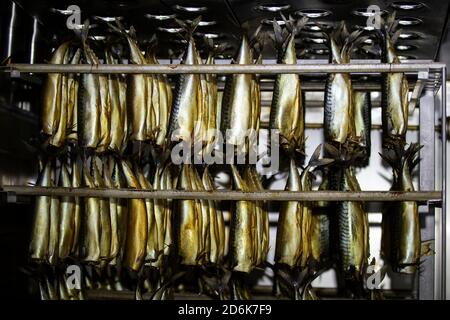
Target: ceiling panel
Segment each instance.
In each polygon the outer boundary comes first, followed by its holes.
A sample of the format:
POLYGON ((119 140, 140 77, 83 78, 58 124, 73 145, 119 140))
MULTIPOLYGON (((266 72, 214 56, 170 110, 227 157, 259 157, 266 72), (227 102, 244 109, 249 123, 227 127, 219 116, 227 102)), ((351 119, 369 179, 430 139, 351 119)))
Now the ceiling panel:
MULTIPOLYGON (((57 39, 61 39, 74 33, 65 27, 66 16, 55 12, 50 8, 65 9, 68 5, 75 4, 81 8, 83 20, 87 18, 101 26, 91 30, 92 34, 104 34, 105 24, 94 20, 93 16, 121 16, 123 24, 128 28, 132 24, 136 29, 140 39, 144 44, 155 32, 160 40, 159 56, 168 58, 168 48, 174 50, 178 55, 184 47, 180 34, 167 32, 174 31, 177 26, 174 20, 159 20, 154 18, 159 15, 174 15, 183 20, 191 20, 201 14, 205 25, 197 28, 197 36, 204 34, 217 37, 217 42, 227 43, 228 49, 225 53, 226 57, 232 55, 238 45, 241 26, 248 24, 249 33, 253 32, 259 24, 281 17, 275 7, 283 8, 284 13, 299 17, 301 12, 312 17, 309 21, 311 25, 318 23, 333 24, 342 20, 348 21, 349 25, 366 25, 367 19, 364 13, 369 5, 377 5, 383 11, 390 12, 396 9, 398 18, 403 21, 404 39, 399 40, 399 54, 409 59, 435 59, 438 54, 442 32, 445 28, 449 2, 438 0, 423 0, 417 8, 412 1, 352 0, 297 0, 275 1, 275 6, 266 1, 216 0, 203 1, 189 0, 169 0, 159 1, 137 0, 41 0, 17 0, 30 13, 37 16, 40 22, 57 35, 57 39), (355 14, 356 9, 360 11, 360 15, 355 14), (394 7, 396 2, 403 5, 394 7)), ((306 47, 306 58, 326 58, 326 44, 316 43, 321 41, 310 38, 320 38, 319 34, 312 33, 298 38, 299 46, 306 47)), ((275 58, 275 52, 269 44, 265 50, 265 58, 275 58)), ((271 32, 272 27, 268 24, 263 30, 271 32)), ((198 47, 203 47, 200 39, 198 47)))

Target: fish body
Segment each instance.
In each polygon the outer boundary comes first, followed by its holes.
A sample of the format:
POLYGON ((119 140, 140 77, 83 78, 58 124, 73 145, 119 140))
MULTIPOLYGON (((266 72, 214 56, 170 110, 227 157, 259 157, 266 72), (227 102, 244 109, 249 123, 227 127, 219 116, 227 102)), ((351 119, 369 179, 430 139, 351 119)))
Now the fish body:
MULTIPOLYGON (((51 196, 37 196, 34 211, 34 217, 32 226, 31 239, 29 249, 29 255, 31 260, 40 262, 44 262, 48 253, 50 221, 51 196)), ((51 165, 51 161, 48 161, 45 165, 40 174, 36 185, 43 187, 51 187, 53 183, 51 174, 52 172, 51 165)))
MULTIPOLYGON (((126 248, 124 253, 123 262, 126 267, 136 272, 140 270, 144 262, 146 254, 147 241, 148 233, 147 216, 145 202, 143 199, 130 199, 128 207, 128 222, 126 242, 126 248)), ((128 188, 141 188, 139 182, 135 176, 130 165, 126 162, 122 160, 121 165, 125 180, 128 188)))
MULTIPOLYGON (((311 251, 312 257, 319 269, 330 259, 330 229, 331 225, 330 223, 330 219, 328 215, 329 207, 328 203, 324 202, 319 202, 313 209, 311 225, 311 251)), ((319 191, 329 190, 328 180, 324 174, 323 179, 319 187, 319 191)))
MULTIPOLYGON (((57 124, 56 131, 49 140, 49 144, 57 147, 61 147, 65 143, 66 139, 66 134, 68 115, 68 97, 69 99, 68 90, 68 74, 64 74, 60 76, 60 85, 58 90, 60 102, 56 105, 59 105, 59 119, 57 124)), ((68 64, 70 61, 70 50, 68 49, 65 53, 63 60, 63 64, 68 64)))
MULTIPOLYGON (((114 198, 108 198, 106 204, 110 204, 108 209, 109 213, 109 235, 110 241, 109 250, 109 254, 106 259, 111 261, 111 260, 115 259, 118 254, 119 250, 119 246, 118 223, 119 223, 117 211, 118 201, 120 199, 114 198)), ((115 161, 110 157, 104 160, 103 167, 103 179, 105 187, 108 188, 113 189, 114 187, 112 175, 114 174, 115 161)), ((102 234, 104 228, 102 225, 102 234)))
MULTIPOLYGON (((146 261, 153 262, 157 260, 159 247, 158 246, 158 232, 154 212, 154 203, 152 199, 145 199, 145 203, 147 215, 147 220, 148 234, 146 248, 146 261)), ((152 190, 152 186, 149 182, 144 175, 143 171, 139 168, 137 168, 136 173, 137 178, 140 184, 143 189, 152 190)))
MULTIPOLYGON (((209 234, 210 244, 209 261, 214 264, 219 262, 223 256, 223 250, 222 246, 225 244, 221 240, 221 232, 224 232, 224 230, 218 230, 222 227, 218 221, 219 217, 222 213, 217 210, 216 202, 212 200, 208 200, 209 216, 210 223, 209 234)), ((202 181, 205 191, 211 191, 215 189, 213 180, 209 172, 208 166, 203 172, 202 181)))
MULTIPOLYGON (((353 201, 337 202, 338 225, 339 235, 339 243, 340 265, 342 271, 349 277, 359 277, 364 271, 368 263, 369 252, 368 239, 368 222, 367 214, 362 207, 362 203, 353 201)), ((346 168, 343 173, 340 187, 342 191, 361 191, 354 172, 352 168, 346 168)))
POLYGON ((324 121, 325 139, 329 142, 336 142, 342 144, 346 142, 350 134, 350 128, 352 121, 351 114, 352 116, 352 100, 351 81, 349 75, 347 74, 334 73, 329 75, 326 82, 325 96, 324 121))
MULTIPOLYGON (((395 272, 409 274, 415 273, 420 262, 421 246, 420 225, 418 207, 417 203, 413 201, 405 201, 386 205, 384 210, 383 219, 382 250, 383 256, 387 258, 392 267, 395 272)), ((394 176, 394 181, 391 190, 396 191, 414 191, 414 187, 412 181, 412 171, 418 162, 418 152, 419 148, 418 144, 412 144, 404 153, 401 158, 395 158, 389 163, 393 166, 394 176)))
MULTIPOLYGON (((72 246, 72 242, 74 238, 75 226, 75 218, 74 214, 75 206, 75 197, 62 196, 60 203, 60 211, 58 251, 58 258, 62 260, 67 258, 70 254, 72 246)), ((60 178, 62 181, 62 187, 68 188, 72 187, 71 180, 67 164, 63 163, 61 167, 61 174, 60 178)))
MULTIPOLYGON (((221 130, 226 138, 226 142, 233 145, 241 146, 245 153, 246 147, 244 142, 251 124, 252 98, 252 74, 234 74, 228 76, 230 80, 226 89, 222 102, 221 130)), ((252 64, 253 60, 247 37, 243 35, 236 62, 238 64, 252 64)))
MULTIPOLYGON (((173 245, 174 241, 173 232, 173 201, 170 199, 165 199, 165 208, 164 206, 165 211, 164 215, 165 219, 164 230, 164 243, 163 252, 165 256, 169 256, 171 252, 173 245)), ((176 181, 172 175, 170 168, 170 166, 166 166, 162 174, 161 184, 164 190, 172 190, 176 188, 176 181)))
MULTIPOLYGON (((50 137, 55 134, 57 130, 60 119, 61 105, 61 98, 62 94, 61 90, 62 82, 62 74, 58 73, 49 73, 44 83, 43 91, 41 115, 42 132, 50 137)), ((51 64, 61 64, 63 63, 70 44, 69 42, 63 42, 55 51, 50 61, 51 64)))
MULTIPOLYGON (((256 259, 254 250, 255 246, 254 242, 255 240, 256 225, 254 208, 249 201, 245 201, 241 200, 236 202, 232 216, 230 231, 230 243, 229 248, 231 256, 231 261, 233 270, 247 273, 251 272, 256 265, 256 259)), ((231 165, 233 180, 237 190, 248 191, 249 189, 246 183, 241 177, 237 169, 234 165, 231 165)))
MULTIPOLYGON (((155 235, 156 237, 155 242, 157 245, 157 252, 161 252, 164 248, 164 236, 166 213, 166 199, 155 199, 154 202, 155 232, 156 231, 155 235)), ((163 177, 163 166, 159 164, 156 169, 153 182, 153 190, 161 190, 164 184, 163 177)))
MULTIPOLYGON (((143 141, 147 140, 148 104, 147 106, 148 101, 151 101, 151 96, 148 91, 151 86, 149 87, 148 79, 146 75, 142 74, 134 74, 128 76, 127 89, 127 106, 129 122, 130 128, 129 126, 130 139, 133 141, 143 141)), ((127 36, 130 52, 130 63, 141 65, 146 64, 146 60, 138 46, 137 41, 129 36, 127 36)))
MULTIPOLYGON (((353 97, 352 86, 350 74, 346 73, 333 73, 328 75, 326 82, 324 102, 324 133, 326 142, 343 145, 346 141, 355 142, 355 127, 353 97)), ((358 30, 350 34, 348 32, 345 23, 341 23, 329 36, 329 43, 330 51, 329 62, 335 64, 342 64, 349 63, 352 49, 363 42, 364 38, 359 36, 362 31, 358 30)))
MULTIPOLYGON (((78 99, 79 77, 74 74, 68 74, 68 83, 67 87, 68 91, 67 124, 67 130, 68 134, 67 136, 67 140, 72 141, 78 141, 77 127, 78 117, 77 113, 78 105, 78 99)), ((81 59, 82 49, 78 48, 71 59, 70 64, 79 64, 81 59)))
MULTIPOLYGON (((110 74, 108 77, 108 88, 110 100, 110 126, 111 130, 110 135, 110 142, 107 148, 112 151, 117 153, 121 153, 123 149, 124 145, 125 135, 125 124, 127 120, 126 115, 126 106, 119 100, 121 99, 120 94, 120 79, 118 75, 110 74)), ((108 64, 116 64, 110 51, 105 51, 106 60, 108 64)))
MULTIPOLYGON (((404 73, 384 73, 382 76, 382 85, 381 100, 382 116, 383 138, 383 146, 390 148, 399 144, 403 146, 406 142, 406 135, 408 120, 408 95, 409 91, 407 79, 404 73)), ((385 30, 381 32, 382 63, 401 63, 394 46, 396 35, 392 35, 394 21, 390 21, 384 26, 385 30)))
MULTIPOLYGON (((102 198, 98 200, 100 204, 99 209, 101 230, 100 235, 100 258, 103 260, 109 260, 110 256, 111 244, 111 226, 110 203, 109 198, 102 198)), ((102 172, 104 171, 102 167, 99 167, 100 158, 93 158, 93 164, 92 168, 93 176, 94 183, 96 188, 105 188, 106 186, 102 172)), ((102 166, 106 165, 102 163, 102 166)))
MULTIPOLYGON (((278 74, 276 77, 273 93, 272 103, 270 113, 270 129, 279 130, 280 136, 288 142, 283 146, 296 145, 304 142, 304 110, 301 92, 301 86, 300 79, 298 74, 278 74)), ((295 38, 292 33, 288 38, 284 49, 280 48, 279 63, 284 64, 297 64, 295 44, 295 38)))
MULTIPOLYGON (((71 255, 78 258, 79 250, 79 243, 81 224, 81 201, 80 197, 74 197, 74 203, 73 214, 74 218, 73 221, 73 237, 71 251, 71 255)), ((81 187, 82 180, 81 167, 78 159, 74 159, 72 164, 72 168, 71 172, 72 176, 71 185, 73 188, 77 188, 81 187)))
MULTIPOLYGON (((300 257, 298 263, 298 264, 301 269, 304 269, 308 264, 312 256, 311 251, 312 251, 311 246, 312 238, 311 234, 312 216, 312 207, 310 202, 302 202, 301 225, 301 230, 302 236, 300 257)), ((301 191, 312 191, 312 175, 310 171, 311 167, 307 166, 300 175, 301 191)))
MULTIPOLYGON (((198 117, 199 103, 199 96, 200 76, 197 74, 180 74, 177 80, 173 103, 170 116, 168 136, 168 140, 179 140, 190 141, 194 132, 194 125, 198 117), (179 133, 172 137, 176 129, 179 133)), ((190 65, 198 65, 198 55, 193 37, 189 39, 188 45, 183 60, 183 64, 190 65)))
POLYGON ((371 147, 371 107, 370 92, 366 92, 354 91, 353 94, 354 111, 355 131, 355 136, 359 146, 362 148, 362 161, 367 164, 370 157, 371 147))
MULTIPOLYGON (((82 257, 84 262, 96 264, 100 262, 101 223, 100 208, 100 199, 93 197, 86 197, 84 200, 84 229, 83 233, 84 237, 84 256, 82 257)), ((93 177, 89 172, 89 168, 85 163, 83 170, 83 184, 89 188, 97 188, 93 177)))
MULTIPOLYGON (((49 237, 48 252, 47 261, 49 265, 55 265, 58 260, 58 250, 59 232, 60 210, 60 204, 59 206, 60 201, 59 197, 55 196, 51 196, 50 219, 49 237)), ((51 175, 54 177, 54 181, 56 181, 56 168, 52 165, 52 171, 51 175)), ((62 182, 62 179, 59 179, 58 186, 61 186, 62 182)))
MULTIPOLYGON (((275 262, 279 264, 284 264, 292 268, 296 266, 300 256, 302 240, 302 234, 301 230, 302 226, 302 219, 303 207, 301 203, 297 201, 286 201, 281 204, 278 222, 275 257, 275 262)), ((290 163, 289 174, 286 187, 286 191, 301 191, 301 180, 294 160, 291 158, 290 163)))
MULTIPOLYGON (((206 111, 208 113, 207 118, 207 137, 206 137, 208 145, 207 150, 212 150, 213 146, 214 138, 212 130, 219 130, 218 121, 217 116, 218 110, 217 106, 218 102, 218 98, 217 75, 215 74, 205 74, 206 79, 206 83, 208 95, 206 111)), ((211 52, 208 56, 205 64, 210 65, 215 64, 214 54, 211 52)))
MULTIPOLYGON (((78 134, 79 147, 86 148, 96 149, 100 142, 101 128, 100 116, 101 112, 100 79, 97 74, 86 73, 81 75, 80 86, 78 92, 78 109, 77 114, 78 122, 77 126, 78 134)), ((89 46, 85 42, 84 49, 84 58, 88 64, 95 64, 96 60, 93 55, 89 46)))
MULTIPOLYGON (((175 217, 176 221, 177 253, 180 259, 180 263, 186 265, 197 265, 200 254, 201 247, 200 230, 198 222, 199 220, 199 213, 197 209, 195 200, 189 199, 177 200, 177 203, 175 217)), ((177 189, 182 190, 192 190, 193 186, 192 176, 189 172, 191 164, 187 164, 182 166, 177 189)))

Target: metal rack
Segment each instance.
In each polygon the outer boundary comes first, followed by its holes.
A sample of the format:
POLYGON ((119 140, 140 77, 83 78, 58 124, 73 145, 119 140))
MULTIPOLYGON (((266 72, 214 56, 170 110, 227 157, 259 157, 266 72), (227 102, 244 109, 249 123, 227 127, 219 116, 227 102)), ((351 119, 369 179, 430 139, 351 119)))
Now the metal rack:
MULTIPOLYGON (((369 201, 420 201, 426 203, 420 207, 420 213, 424 217, 421 231, 422 241, 435 241, 435 208, 440 204, 442 214, 439 220, 439 227, 441 250, 437 251, 435 256, 427 256, 424 260, 418 286, 418 299, 445 299, 445 281, 446 262, 445 251, 447 223, 446 210, 446 85, 446 65, 429 61, 418 61, 399 64, 387 64, 372 60, 353 61, 349 64, 335 65, 322 60, 302 60, 296 65, 275 64, 273 60, 266 60, 260 65, 231 65, 228 60, 223 60, 214 65, 192 65, 170 64, 163 60, 160 65, 75 65, 25 64, 11 64, 0 68, 4 72, 10 72, 13 77, 25 73, 139 73, 156 74, 207 73, 221 74, 242 73, 271 74, 284 73, 315 74, 340 73, 349 73, 361 75, 379 74, 389 72, 402 72, 418 76, 412 88, 412 104, 420 100, 419 133, 419 142, 423 147, 420 152, 421 158, 419 169, 419 191, 411 192, 370 191, 354 192, 296 192, 278 191, 248 192, 226 191, 203 192, 167 190, 163 191, 134 190, 126 189, 117 190, 76 188, 50 188, 19 186, 2 186, 0 190, 12 197, 16 195, 59 195, 134 198, 165 198, 180 199, 193 198, 221 200, 263 200, 286 201, 290 200, 313 201, 321 200, 340 201, 346 200, 369 201), (436 150, 435 145, 435 111, 438 104, 440 108, 440 130, 442 141, 442 190, 436 190, 435 169, 436 150), (436 276, 440 277, 439 285, 435 285, 436 276)), ((375 83, 357 86, 359 90, 378 91, 380 86, 375 83)), ((321 84, 314 83, 303 86, 303 90, 323 91, 321 84)), ((271 90, 270 86, 263 86, 261 90, 271 90)))

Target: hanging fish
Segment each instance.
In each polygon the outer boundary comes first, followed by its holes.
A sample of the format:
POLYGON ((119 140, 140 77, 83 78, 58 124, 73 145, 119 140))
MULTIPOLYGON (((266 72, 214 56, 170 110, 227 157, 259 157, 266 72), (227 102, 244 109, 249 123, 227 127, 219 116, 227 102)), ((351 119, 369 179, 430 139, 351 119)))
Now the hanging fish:
MULTIPOLYGON (((241 200, 236 202, 232 215, 230 231, 230 240, 229 249, 231 257, 231 265, 234 271, 236 271, 248 273, 252 271, 256 265, 255 247, 256 235, 256 220, 254 208, 254 204, 249 201, 241 200)), ((243 191, 250 191, 246 181, 244 181, 235 165, 231 165, 233 183, 236 190, 243 191)))
POLYGON ((357 163, 363 166, 368 165, 371 151, 371 103, 370 92, 354 91, 353 94, 354 111, 355 131, 355 139, 358 145, 361 149, 360 156, 361 162, 357 163))
MULTIPOLYGON (((406 135, 408 120, 408 96, 409 90, 407 78, 404 73, 382 73, 382 91, 381 100, 382 116, 383 138, 383 146, 387 148, 392 148, 398 145, 404 147, 406 140, 406 135)), ((401 30, 396 30, 399 22, 395 20, 395 11, 387 19, 382 28, 378 33, 381 43, 381 62, 386 63, 400 64, 400 60, 396 52, 394 44, 397 40, 401 30)))
MULTIPOLYGON (((172 101, 171 102, 172 90, 167 75, 161 74, 153 75, 152 107, 155 114, 154 136, 156 145, 163 147, 166 145, 166 138, 169 124, 169 120, 172 101)), ((153 36, 147 49, 146 55, 147 63, 152 64, 159 64, 158 60, 156 57, 156 48, 158 44, 156 36, 153 36)))
MULTIPOLYGON (((331 227, 331 223, 329 215, 331 210, 328 202, 324 201, 320 201, 313 207, 311 226, 311 252, 314 268, 318 271, 324 268, 328 267, 328 263, 331 259, 331 241, 330 237, 331 227)), ((323 191, 329 190, 329 180, 326 172, 322 171, 322 181, 318 190, 323 191)))
MULTIPOLYGON (((50 220, 51 196, 36 196, 36 202, 34 210, 34 217, 32 225, 31 239, 29 249, 29 253, 30 259, 39 262, 43 262, 47 259, 48 252, 50 225, 50 220)), ((36 185, 42 187, 51 187, 53 184, 51 161, 47 161, 44 167, 41 171, 36 185)))
MULTIPOLYGON (((78 139, 77 129, 78 115, 77 116, 78 100, 79 76, 75 74, 68 74, 68 80, 67 87, 68 91, 67 122, 67 126, 66 130, 68 134, 67 135, 67 140, 72 141, 77 141, 78 139)), ((82 51, 79 47, 75 52, 69 64, 79 64, 81 57, 82 51)))
MULTIPOLYGON (((354 117, 352 87, 350 76, 348 73, 332 73, 328 75, 326 82, 324 104, 324 130, 326 142, 333 143, 343 144, 348 141, 355 141, 354 117)), ((335 64, 342 64, 349 63, 352 49, 364 41, 365 37, 360 37, 362 30, 357 30, 350 34, 348 32, 345 23, 343 22, 328 36, 330 49, 329 62, 335 64)))
MULTIPOLYGON (((60 101, 57 104, 59 107, 58 113, 59 117, 57 125, 56 130, 49 140, 49 144, 57 147, 61 147, 65 143, 67 135, 66 134, 67 125, 68 107, 68 79, 67 74, 63 74, 60 78, 60 85, 58 89, 58 93, 60 101)), ((70 61, 70 50, 68 49, 65 53, 63 60, 63 64, 68 64, 70 61)))
MULTIPOLYGON (((304 148, 304 109, 302 97, 300 79, 298 74, 277 74, 274 87, 271 107, 270 112, 270 129, 279 131, 280 137, 282 139, 281 144, 284 148, 296 150, 303 152, 304 148)), ((284 19, 287 29, 282 29, 278 23, 274 20, 273 24, 275 37, 275 43, 278 53, 278 64, 297 64, 297 55, 295 38, 309 19, 305 18, 296 21, 289 17, 289 20, 284 19)))
MULTIPOLYGON (((250 127, 255 133, 257 135, 259 131, 261 111, 261 102, 260 79, 260 75, 256 74, 252 74, 252 113, 250 127)), ((264 39, 260 32, 261 25, 255 33, 252 46, 252 50, 257 56, 255 64, 262 64, 263 57, 264 39)))
MULTIPOLYGON (((263 201, 256 201, 255 204, 256 233, 255 243, 256 259, 256 265, 260 265, 266 261, 269 248, 269 223, 267 203, 263 201)), ((248 165, 244 173, 244 179, 248 184, 252 191, 264 191, 259 175, 256 170, 256 167, 252 165, 248 165)))
MULTIPOLYGON (((120 75, 110 74, 108 76, 108 86, 110 101, 110 116, 111 126, 110 141, 108 149, 116 153, 121 154, 123 150, 126 132, 125 127, 124 127, 127 121, 127 112, 126 105, 122 104, 120 100, 120 75)), ((109 64, 114 64, 116 63, 110 50, 105 51, 106 62, 109 64)))
MULTIPOLYGON (((243 154, 247 153, 247 143, 246 139, 251 125, 252 99, 252 74, 233 74, 227 76, 226 84, 223 95, 221 110, 221 130, 227 144, 236 145, 243 154)), ((248 37, 244 34, 242 37, 241 44, 234 63, 238 64, 249 65, 253 63, 252 52, 250 48, 248 37)))
MULTIPOLYGON (((175 221, 176 251, 180 259, 180 263, 184 265, 197 265, 199 260, 201 257, 202 246, 201 231, 201 224, 198 223, 201 221, 201 211, 199 211, 195 200, 191 199, 185 199, 181 200, 177 200, 175 206, 176 210, 174 216, 175 221)), ((192 191, 194 189, 191 172, 191 164, 184 164, 181 169, 177 189, 180 190, 192 191)))
MULTIPOLYGON (((137 272, 141 269, 146 255, 146 251, 148 232, 146 207, 144 199, 130 199, 128 207, 128 224, 126 234, 126 248, 124 252, 123 262, 125 267, 137 272)), ((134 174, 131 166, 127 161, 122 161, 121 166, 124 176, 128 188, 139 188, 141 187, 138 180, 134 174)))
MULTIPOLYGON (((147 91, 153 86, 149 85, 148 76, 144 74, 130 74, 128 77, 126 96, 129 124, 128 132, 130 140, 141 142, 148 140, 148 126, 151 126, 151 119, 148 114, 148 103, 151 103, 151 92, 147 91)), ((147 63, 144 55, 140 49, 136 37, 136 33, 133 26, 130 27, 130 33, 126 32, 120 22, 116 21, 117 26, 110 24, 109 25, 112 29, 126 38, 128 43, 130 55, 129 56, 129 63, 139 65, 143 65, 147 63)))
MULTIPOLYGON (((197 120, 200 100, 199 94, 200 78, 199 74, 180 74, 177 81, 174 95, 174 99, 170 115, 169 128, 167 139, 170 141, 174 140, 177 141, 181 140, 188 141, 193 139, 195 121, 197 120), (176 130, 178 134, 174 134, 176 130)), ((183 57, 183 64, 190 65, 198 65, 198 56, 195 42, 193 37, 193 33, 200 22, 201 17, 197 17, 189 27, 184 22, 178 21, 178 23, 186 29, 187 35, 188 45, 183 57)))
MULTIPOLYGON (((310 285, 309 268, 310 261, 313 259, 313 232, 312 225, 313 221, 312 204, 308 202, 296 201, 282 202, 278 222, 275 255, 275 272, 274 289, 277 294, 284 288, 283 292, 294 299, 302 299, 303 295, 302 292, 310 285)), ((299 174, 294 158, 291 156, 289 172, 286 188, 287 191, 311 191, 313 175, 311 171, 314 167, 326 165, 333 161, 330 159, 319 159, 321 148, 320 144, 313 154, 308 164, 303 170, 301 174, 299 174)))
MULTIPOLYGON (((403 202, 395 202, 385 205, 383 214, 382 231, 382 254, 388 261, 391 265, 394 272, 410 274, 415 273, 419 266, 421 250, 420 225, 418 207, 417 202, 411 201, 405 201, 403 202)), ((394 179, 391 191, 414 191, 414 186, 412 180, 412 172, 419 161, 419 153, 420 147, 418 143, 413 143, 404 151, 398 150, 395 155, 381 155, 388 164, 392 166, 394 179)))
MULTIPOLYGON (((208 203, 210 218, 209 216, 210 222, 209 236, 210 240, 210 248, 209 261, 214 264, 215 263, 220 263, 224 257, 225 235, 225 231, 224 220, 222 212, 217 208, 217 202, 213 200, 209 200, 208 203)), ((211 191, 215 190, 214 181, 210 174, 208 166, 206 167, 203 173, 202 180, 204 187, 206 191, 211 191)))
MULTIPOLYGON (((59 229, 58 252, 58 258, 62 260, 66 259, 70 254, 72 247, 72 242, 74 238, 75 226, 75 197, 63 196, 60 201, 60 212, 59 229)), ((61 166, 61 174, 60 176, 62 187, 68 188, 72 187, 71 179, 67 163, 63 162, 61 166)))
MULTIPOLYGON (((80 244, 79 244, 81 225, 81 198, 76 196, 74 199, 74 206, 73 213, 74 217, 73 222, 73 235, 72 244, 70 252, 71 252, 71 256, 78 258, 79 254, 80 244)), ((73 188, 77 188, 81 187, 82 181, 82 171, 81 173, 82 167, 80 166, 81 160, 78 158, 73 158, 71 166, 71 185, 73 188)))
MULTIPOLYGON (((41 118, 42 132, 46 135, 51 137, 55 135, 57 131, 60 120, 61 112, 61 99, 62 93, 61 89, 62 83, 62 77, 61 73, 49 73, 44 83, 43 89, 42 106, 41 118)), ((64 64, 64 59, 71 43, 67 42, 63 42, 54 52, 50 62, 52 64, 64 64)), ((61 145, 58 141, 57 145, 61 145)))
MULTIPOLYGON (((217 115, 218 115, 218 89, 217 82, 218 82, 216 74, 206 74, 206 83, 208 96, 206 109, 208 114, 207 117, 207 134, 206 139, 207 145, 205 149, 205 153, 209 153, 213 150, 216 130, 219 130, 217 115)), ((207 48, 208 54, 205 64, 210 65, 215 64, 215 57, 224 50, 224 46, 219 45, 215 45, 212 39, 204 37, 204 41, 207 48)))
MULTIPOLYGON (((83 73, 80 80, 78 93, 78 97, 77 124, 78 142, 80 147, 83 148, 96 149, 100 142, 100 120, 101 108, 100 85, 99 77, 97 74, 89 73, 83 73)), ((93 65, 98 61, 94 58, 94 54, 87 41, 87 26, 83 32, 83 58, 85 63, 93 65)))
MULTIPOLYGON (((101 227, 100 236, 100 258, 103 260, 109 260, 110 256, 111 244, 111 222, 110 207, 110 203, 108 198, 100 198, 99 201, 100 229, 101 227)), ((104 188, 106 187, 103 175, 101 174, 104 172, 103 167, 105 165, 102 160, 97 156, 92 159, 91 173, 93 178, 94 184, 96 188, 104 188)))
MULTIPOLYGON (((119 250, 117 254, 116 258, 111 261, 111 264, 115 264, 120 265, 123 260, 125 255, 128 221, 128 203, 127 199, 122 199, 120 198, 116 200, 117 226, 117 234, 119 250)), ((119 189, 126 187, 126 183, 120 169, 120 165, 118 161, 115 160, 113 166, 111 174, 111 182, 114 188, 119 189)))
MULTIPOLYGON (((358 295, 362 295, 363 281, 363 276, 368 264, 369 252, 369 231, 368 218, 361 202, 349 201, 344 201, 336 203, 338 230, 338 238, 339 266, 345 281, 352 293, 358 295)), ((339 191, 350 191, 355 192, 361 190, 354 171, 352 167, 343 168, 342 176, 339 185, 339 191)))
MULTIPOLYGON (((86 197, 84 200, 84 221, 83 232, 84 240, 82 261, 96 264, 100 262, 101 223, 100 210, 100 199, 93 197, 86 197)), ((90 173, 90 169, 85 162, 83 170, 83 184, 89 188, 96 188, 95 182, 93 177, 90 173)), ((91 167, 92 165, 92 158, 91 160, 91 167)))

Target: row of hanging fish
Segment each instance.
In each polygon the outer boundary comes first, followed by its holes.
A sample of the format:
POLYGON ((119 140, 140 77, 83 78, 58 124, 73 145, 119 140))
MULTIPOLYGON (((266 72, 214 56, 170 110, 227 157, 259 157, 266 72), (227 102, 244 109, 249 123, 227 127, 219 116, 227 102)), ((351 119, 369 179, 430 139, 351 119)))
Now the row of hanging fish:
MULTIPOLYGON (((124 155, 129 141, 137 143, 142 152, 144 141, 166 149, 172 141, 201 141, 203 152, 214 150, 214 137, 209 131, 220 128, 226 137, 226 143, 243 147, 244 153, 248 152, 248 129, 259 131, 261 100, 258 74, 235 74, 227 76, 222 102, 218 104, 217 75, 179 74, 173 95, 168 76, 145 74, 85 74, 49 74, 45 82, 41 129, 49 144, 58 148, 75 141, 83 150, 93 149, 98 155, 77 160, 68 157, 62 161, 57 180, 55 161, 49 161, 43 166, 37 185, 42 186, 105 188, 139 188, 151 190, 177 189, 191 191, 209 191, 215 188, 208 166, 200 174, 195 166, 184 163, 179 170, 169 163, 143 166, 141 152, 136 162, 101 155, 108 151, 118 156, 124 155)), ((237 201, 232 204, 228 252, 226 252, 225 221, 217 202, 204 200, 129 199, 40 196, 37 200, 30 252, 31 260, 53 265, 70 258, 90 266, 120 265, 139 274, 146 270, 168 268, 167 259, 173 252, 179 264, 190 267, 227 264, 232 272, 230 296, 235 299, 249 299, 245 276, 266 263, 269 246, 268 210, 265 201, 237 201)), ((312 191, 313 168, 322 167, 322 190, 361 191, 353 167, 367 162, 370 155, 370 93, 355 91, 348 73, 332 73, 327 77, 324 111, 325 156, 332 159, 319 159, 319 147, 300 175, 297 168, 298 153, 305 154, 304 108, 299 74, 279 74, 276 78, 271 106, 269 128, 279 130, 283 149, 290 155, 286 191, 312 191)), ((369 257, 367 214, 362 203, 349 201, 332 204, 291 201, 281 204, 275 251, 276 292, 295 298, 314 298, 309 288, 315 277, 334 260, 353 294, 362 292, 362 280, 369 257), (338 212, 334 221, 326 211, 338 212)), ((397 150, 396 156, 386 158, 394 170, 394 190, 412 190, 411 172, 417 161, 418 146, 413 145, 405 152, 398 152, 398 146, 404 147, 407 121, 407 80, 403 73, 389 73, 383 76, 382 103, 384 147, 397 150)), ((386 244, 383 251, 396 271, 411 272, 417 264, 419 245, 417 203, 405 202, 389 206, 390 218, 384 221, 383 239, 395 239, 395 246, 386 244)), ((274 38, 278 54, 278 63, 297 64, 296 37, 308 20, 284 18, 285 28, 274 21, 274 38)), ((352 51, 367 39, 359 30, 349 34, 344 22, 328 35, 331 64, 349 63, 352 51)), ((88 39, 86 28, 79 48, 68 42, 57 48, 50 62, 59 64, 84 63, 95 65, 100 63, 88 39)), ((133 27, 128 33, 119 25, 110 27, 126 40, 129 48, 129 63, 140 65, 158 63, 155 53, 156 39, 152 40, 145 53, 140 50, 133 27)), ((230 165, 233 189, 247 191, 264 190, 260 179, 253 165, 238 166, 230 165)), ((257 33, 250 39, 244 33, 234 64, 262 63, 263 37, 257 33)), ((383 62, 399 63, 393 45, 396 39, 394 18, 390 17, 381 33, 383 62)), ((190 24, 179 22, 186 31, 187 47, 181 63, 196 65, 203 63, 192 35, 201 19, 196 19, 190 24)), ((206 64, 213 64, 215 55, 222 49, 209 41, 206 64)), ((112 50, 105 50, 104 62, 113 64, 122 60, 112 50)), ((43 296, 51 296, 48 281, 40 282, 48 288, 43 296)), ((163 287, 160 276, 155 289, 163 287)), ((139 287, 137 283, 136 297, 140 298, 139 287)), ((146 288, 152 287, 146 278, 146 288)))

